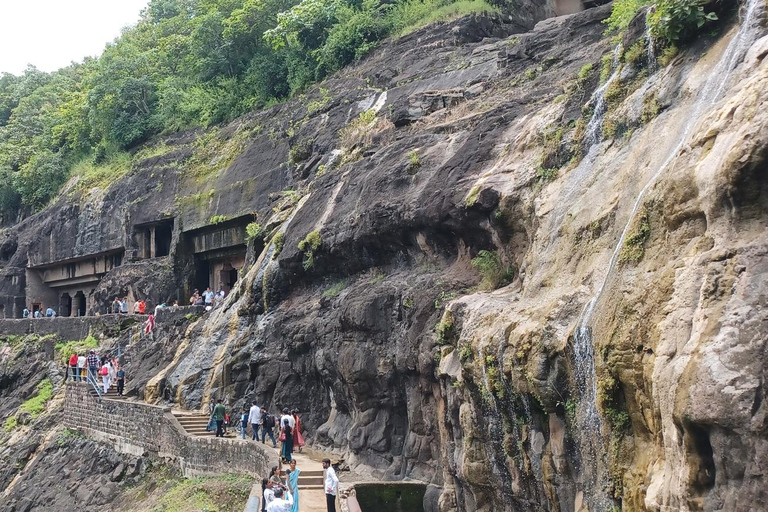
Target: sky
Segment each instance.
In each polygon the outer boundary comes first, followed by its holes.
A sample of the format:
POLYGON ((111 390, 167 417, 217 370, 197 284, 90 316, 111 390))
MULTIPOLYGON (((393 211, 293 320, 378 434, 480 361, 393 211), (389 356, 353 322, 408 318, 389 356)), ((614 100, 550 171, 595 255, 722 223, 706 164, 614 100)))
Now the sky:
POLYGON ((69 65, 72 61, 79 62, 86 56, 100 55, 106 44, 119 36, 123 27, 134 24, 138 21, 140 12, 150 0, 0 0, 0 72, 8 72, 18 75, 31 63, 42 71, 50 72, 69 65))

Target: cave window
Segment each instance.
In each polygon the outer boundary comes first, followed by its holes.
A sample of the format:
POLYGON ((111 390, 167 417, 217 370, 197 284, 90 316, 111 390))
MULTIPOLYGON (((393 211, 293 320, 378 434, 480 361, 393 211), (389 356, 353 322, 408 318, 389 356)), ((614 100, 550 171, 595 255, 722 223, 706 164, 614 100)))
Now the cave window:
POLYGON ((59 315, 65 317, 71 316, 72 310, 72 299, 68 292, 61 295, 59 307, 59 315))
POLYGON ((168 256, 170 254, 173 226, 173 221, 159 224, 155 227, 155 244, 156 252, 155 256, 158 257, 168 256))

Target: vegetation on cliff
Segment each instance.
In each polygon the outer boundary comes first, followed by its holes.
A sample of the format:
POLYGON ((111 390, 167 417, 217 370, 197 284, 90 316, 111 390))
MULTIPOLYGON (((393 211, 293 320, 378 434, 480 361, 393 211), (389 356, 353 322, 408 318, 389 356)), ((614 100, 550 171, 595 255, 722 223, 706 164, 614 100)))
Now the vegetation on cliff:
POLYGON ((73 171, 83 173, 88 184, 110 183, 130 169, 124 152, 159 133, 215 124, 302 92, 307 86, 368 53, 381 40, 393 34, 401 34, 429 22, 484 10, 497 10, 482 0, 455 2, 451 0, 401 0, 397 2, 328 0, 269 0, 263 3, 250 0, 151 0, 136 26, 127 29, 99 56, 48 74, 31 67, 20 76, 0 74, 0 215, 9 221, 21 209, 28 211, 45 206, 73 171))

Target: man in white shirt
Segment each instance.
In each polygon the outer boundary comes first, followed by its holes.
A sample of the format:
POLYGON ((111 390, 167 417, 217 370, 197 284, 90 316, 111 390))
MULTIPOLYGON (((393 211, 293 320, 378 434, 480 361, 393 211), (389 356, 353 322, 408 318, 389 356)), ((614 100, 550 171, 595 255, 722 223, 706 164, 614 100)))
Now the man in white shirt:
POLYGON ((208 287, 203 294, 204 302, 206 306, 211 306, 213 302, 214 294, 210 288, 211 287, 208 287))
POLYGON ((289 421, 289 427, 290 425, 292 432, 295 427, 295 420, 291 414, 288 408, 284 408, 282 411, 283 414, 280 419, 280 428, 281 430, 285 423, 286 418, 289 421))
POLYGON ((336 512, 336 496, 338 492, 338 485, 339 481, 334 469, 331 465, 330 459, 326 458, 321 461, 326 474, 325 477, 325 488, 327 508, 328 512, 336 512))
POLYGON ((284 500, 283 498, 284 492, 282 488, 274 489, 274 499, 268 504, 266 508, 267 512, 290 512, 293 504, 293 498, 289 492, 284 500))
POLYGON ((82 354, 78 356, 77 368, 78 366, 78 380, 82 381, 85 377, 86 366, 86 356, 82 354))
POLYGON ((248 421, 251 425, 252 429, 252 440, 258 440, 258 430, 261 423, 261 411, 256 401, 253 401, 249 413, 248 421))

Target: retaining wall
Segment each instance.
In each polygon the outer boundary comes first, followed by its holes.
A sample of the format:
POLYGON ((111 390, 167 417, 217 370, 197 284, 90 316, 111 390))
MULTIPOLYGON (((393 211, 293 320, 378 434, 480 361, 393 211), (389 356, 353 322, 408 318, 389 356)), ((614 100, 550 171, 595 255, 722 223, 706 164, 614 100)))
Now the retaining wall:
POLYGON ((230 473, 254 476, 267 475, 271 466, 276 465, 277 461, 274 454, 270 455, 260 444, 237 439, 192 436, 187 433, 172 414, 170 408, 123 400, 101 399, 90 394, 88 384, 67 382, 63 421, 66 427, 82 431, 87 436, 100 441, 110 443, 120 452, 175 461, 179 464, 184 477, 212 476, 230 473))

